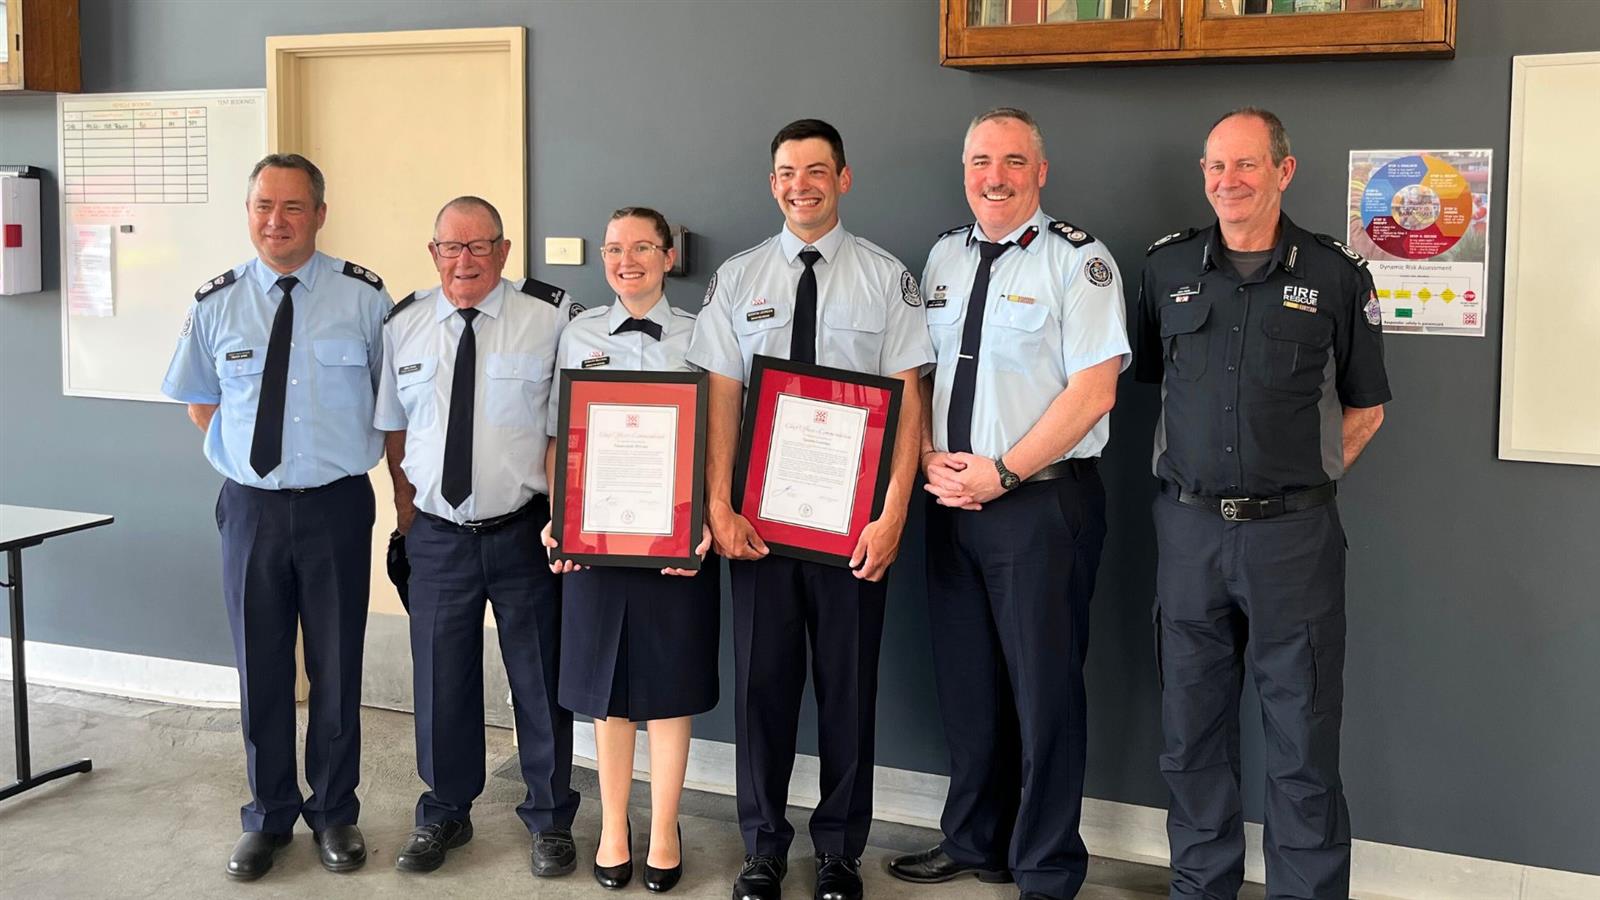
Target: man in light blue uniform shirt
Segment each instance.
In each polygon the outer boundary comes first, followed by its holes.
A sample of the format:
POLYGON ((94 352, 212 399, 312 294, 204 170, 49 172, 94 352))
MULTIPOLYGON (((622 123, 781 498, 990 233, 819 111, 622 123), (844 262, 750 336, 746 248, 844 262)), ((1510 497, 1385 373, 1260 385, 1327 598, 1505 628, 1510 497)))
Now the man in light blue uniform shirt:
POLYGON ((528 791, 517 812, 532 835, 531 867, 536 876, 566 875, 576 866, 570 827, 580 799, 570 786, 572 716, 557 704, 560 595, 558 579, 549 571, 539 533, 549 517, 546 418, 560 333, 579 310, 562 289, 530 278, 514 283, 500 277, 510 248, 497 210, 479 197, 459 197, 440 210, 429 249, 442 280, 439 286, 412 294, 396 305, 383 324, 385 356, 374 423, 386 436, 410 567, 409 594, 419 775, 429 787, 416 804, 415 827, 396 857, 397 869, 430 872, 472 837, 471 804, 486 786, 482 651, 484 604, 490 603, 513 697, 521 770, 528 791))
POLYGON ((877 670, 886 595, 883 577, 896 556, 915 473, 920 427, 919 373, 933 359, 916 280, 894 256, 841 228, 837 203, 853 181, 836 128, 809 118, 782 128, 773 141, 770 186, 786 222, 780 234, 726 261, 712 277, 687 360, 712 374, 707 454, 708 514, 718 551, 730 560, 736 658, 737 801, 747 857, 733 890, 735 900, 779 899, 794 828, 784 819, 810 640, 819 724, 822 800, 809 819, 816 856, 818 900, 860 900, 859 863, 871 824, 877 670), (882 515, 866 527, 848 569, 772 555, 747 519, 731 508, 731 482, 743 397, 754 353, 900 379, 906 387, 882 515))
POLYGON ((315 251, 315 237, 326 217, 323 174, 303 156, 268 155, 251 172, 246 209, 258 257, 199 286, 163 385, 164 394, 188 405, 189 418, 205 432, 204 456, 225 479, 216 511, 223 549, 223 581, 241 684, 241 713, 252 802, 241 809, 243 831, 225 871, 236 880, 257 879, 271 867, 274 851, 288 842, 297 817, 312 827, 325 867, 341 873, 362 866, 366 848, 357 828, 362 651, 368 601, 374 498, 366 473, 379 460, 383 436, 370 424, 381 363, 381 322, 391 303, 376 273, 315 251), (296 625, 302 630, 310 695, 305 774, 312 796, 301 797, 295 745, 296 625))
POLYGON ((1075 897, 1085 877, 1088 855, 1078 830, 1086 745, 1083 669, 1088 637, 1088 613, 1105 532, 1105 498, 1096 463, 1107 439, 1117 377, 1130 358, 1120 277, 1106 247, 1077 226, 1045 216, 1038 203, 1048 168, 1042 136, 1029 114, 1002 107, 974 118, 963 146, 965 191, 977 222, 945 233, 931 251, 924 275, 929 327, 938 355, 921 464, 928 479, 928 586, 937 684, 951 758, 951 782, 941 822, 942 844, 892 861, 891 873, 904 880, 930 884, 969 874, 993 882, 1017 881, 1023 900, 1075 897))

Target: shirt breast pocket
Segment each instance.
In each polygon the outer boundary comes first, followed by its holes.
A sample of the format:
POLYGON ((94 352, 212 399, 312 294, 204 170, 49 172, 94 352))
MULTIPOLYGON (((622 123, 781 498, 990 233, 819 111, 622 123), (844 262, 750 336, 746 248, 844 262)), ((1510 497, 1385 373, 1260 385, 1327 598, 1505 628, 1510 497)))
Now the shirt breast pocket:
POLYGON ((1209 334, 1203 329, 1212 307, 1209 301, 1196 299, 1183 303, 1168 304, 1160 309, 1160 336, 1163 346, 1164 368, 1167 375, 1181 381, 1193 381, 1204 375, 1209 348, 1209 334))
POLYGON ((1298 394, 1311 393, 1320 388, 1334 334, 1334 324, 1331 317, 1316 313, 1272 308, 1262 317, 1261 325, 1265 338, 1261 343, 1263 357, 1251 368, 1259 382, 1269 389, 1298 394))
POLYGON ((833 303, 824 308, 822 317, 826 330, 820 344, 829 350, 828 356, 843 355, 845 367, 869 373, 877 373, 881 358, 888 315, 881 305, 858 303, 833 303))
POLYGON ((487 382, 485 392, 485 414, 491 426, 508 428, 524 428, 544 425, 550 377, 545 361, 537 355, 516 353, 490 353, 485 360, 484 371, 487 382))
POLYGON ((954 365, 959 351, 962 330, 961 314, 966 302, 959 298, 947 298, 941 306, 930 306, 926 311, 926 319, 930 337, 934 346, 938 363, 944 365, 954 365))
POLYGON ((313 349, 317 364, 318 394, 320 405, 330 409, 355 407, 365 398, 370 398, 373 393, 366 346, 363 341, 343 339, 316 340, 313 349))
POLYGON ((408 429, 416 430, 432 426, 437 421, 438 393, 436 387, 437 365, 438 361, 435 356, 418 361, 401 363, 398 367, 395 379, 396 393, 405 411, 408 429))
POLYGON ((979 358, 987 359, 997 370, 1020 373, 1032 371, 1039 362, 1046 332, 1045 326, 1049 318, 1049 307, 1041 302, 1022 303, 1000 299, 995 302, 986 324, 992 327, 985 330, 979 358))
POLYGON ((752 354, 762 354, 787 358, 789 349, 788 327, 792 316, 792 307, 786 303, 774 301, 760 306, 741 305, 734 313, 734 330, 739 345, 747 360, 752 354))

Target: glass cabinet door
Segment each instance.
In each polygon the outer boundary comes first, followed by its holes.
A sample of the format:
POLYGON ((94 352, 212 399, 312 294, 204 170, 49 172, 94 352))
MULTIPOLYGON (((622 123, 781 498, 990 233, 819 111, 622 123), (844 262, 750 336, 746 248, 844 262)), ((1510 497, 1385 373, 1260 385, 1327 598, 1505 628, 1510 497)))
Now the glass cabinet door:
POLYGON ((1207 51, 1258 50, 1268 55, 1285 54, 1305 55, 1358 53, 1368 46, 1373 53, 1403 52, 1400 47, 1442 41, 1454 34, 1444 0, 1181 0, 1187 8, 1184 47, 1207 51))
POLYGON ((1107 61, 1129 52, 1169 50, 1178 48, 1181 0, 942 0, 942 60, 949 65, 1029 65, 1055 61, 1062 56, 1076 57, 1078 61, 1107 61))

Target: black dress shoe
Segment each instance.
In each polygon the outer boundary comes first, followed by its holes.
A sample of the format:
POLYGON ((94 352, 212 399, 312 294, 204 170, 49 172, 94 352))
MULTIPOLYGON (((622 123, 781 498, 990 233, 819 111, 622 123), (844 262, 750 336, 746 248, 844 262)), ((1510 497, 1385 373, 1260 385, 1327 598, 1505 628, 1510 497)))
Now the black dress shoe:
POLYGON ((890 874, 903 881, 926 884, 945 882, 964 875, 974 875, 983 883, 1011 883, 1013 878, 1009 870, 1003 868, 995 869, 966 865, 950 859, 942 849, 942 844, 925 851, 901 856, 889 861, 888 868, 890 874))
POLYGON ((643 882, 648 891, 655 893, 664 893, 669 891, 679 883, 683 873, 683 847, 681 833, 681 824, 677 828, 680 859, 679 863, 672 867, 663 869, 651 866, 648 862, 648 856, 644 871, 643 882))
POLYGON ((863 900, 863 885, 859 870, 860 860, 856 858, 821 853, 817 858, 817 876, 814 896, 815 900, 863 900))
POLYGON ((355 824, 331 826, 323 830, 314 832, 314 839, 320 850, 320 860, 324 868, 329 871, 339 873, 353 871, 362 867, 367 859, 366 846, 361 832, 355 824))
POLYGON ((782 900, 782 882, 787 872, 787 861, 777 856, 753 855, 746 856, 742 870, 734 882, 732 894, 733 900, 782 900))
POLYGON ((473 828, 469 819, 463 819, 418 826, 411 832, 396 858, 395 867, 400 870, 414 872, 428 872, 436 870, 444 863, 448 850, 458 848, 469 842, 473 835, 473 828))
POLYGON ((243 833, 234 846, 226 867, 226 873, 230 878, 240 881, 252 881, 267 873, 272 868, 274 852, 290 842, 292 835, 288 833, 272 833, 255 831, 243 833))
POLYGON ((604 888, 611 890, 619 890, 626 886, 631 880, 633 873, 633 866, 631 855, 632 837, 630 820, 627 826, 627 841, 629 848, 629 858, 619 864, 611 866, 603 866, 596 862, 593 867, 593 874, 597 883, 604 888))
MULTIPOLYGON (((576 868, 576 853, 575 844, 569 828, 551 828, 532 835, 531 868, 536 877, 557 877, 572 873, 576 868)), ((631 857, 629 867, 631 876, 631 857)))

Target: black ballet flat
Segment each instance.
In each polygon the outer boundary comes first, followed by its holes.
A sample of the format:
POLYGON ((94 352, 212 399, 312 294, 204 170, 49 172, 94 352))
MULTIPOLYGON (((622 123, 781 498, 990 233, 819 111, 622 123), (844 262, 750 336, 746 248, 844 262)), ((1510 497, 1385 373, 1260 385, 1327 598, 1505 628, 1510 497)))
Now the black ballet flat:
POLYGON ((677 825, 677 831, 680 848, 680 862, 671 868, 661 869, 649 865, 648 858, 644 869, 643 883, 647 890, 654 893, 664 893, 669 891, 680 882, 683 872, 683 845, 681 835, 681 825, 677 825))
MULTIPOLYGON (((602 887, 609 890, 619 890, 627 886, 631 880, 633 873, 633 863, 631 857, 631 849, 632 837, 630 819, 628 827, 629 858, 620 864, 612 866, 602 866, 595 862, 593 868, 594 879, 602 887)), ((647 872, 651 870, 646 866, 647 872)))

